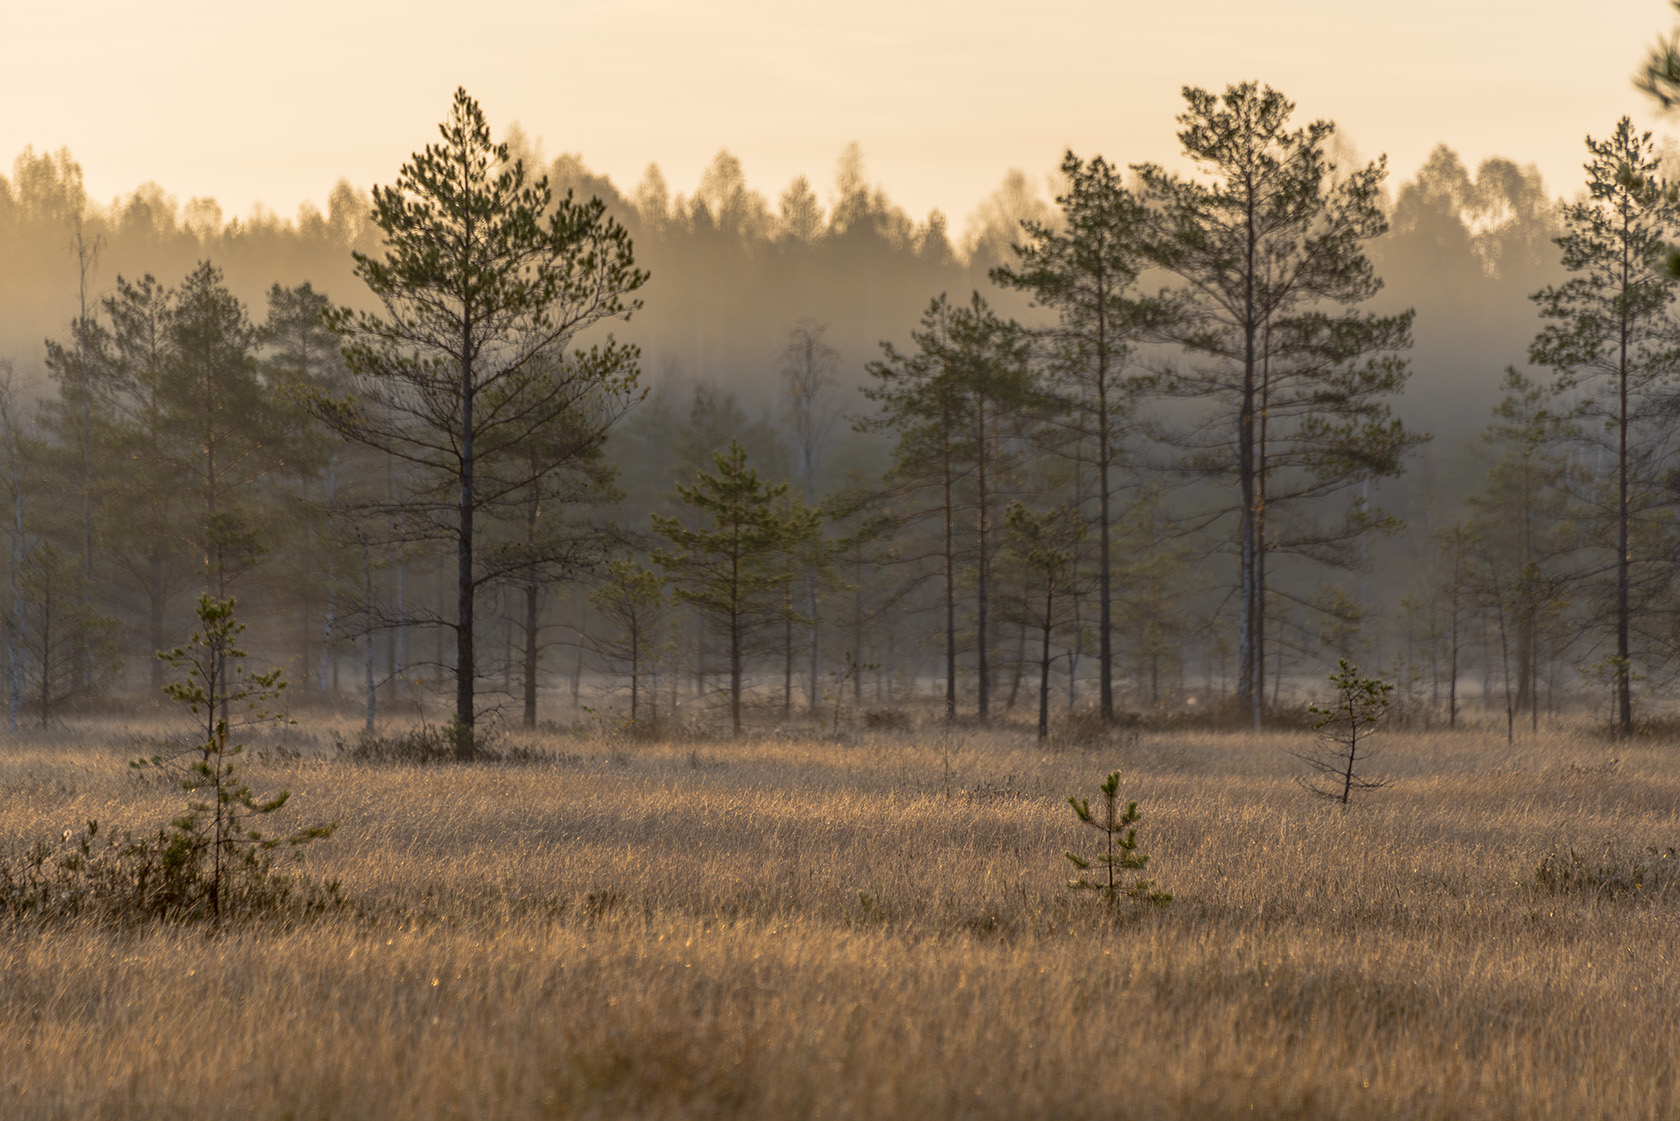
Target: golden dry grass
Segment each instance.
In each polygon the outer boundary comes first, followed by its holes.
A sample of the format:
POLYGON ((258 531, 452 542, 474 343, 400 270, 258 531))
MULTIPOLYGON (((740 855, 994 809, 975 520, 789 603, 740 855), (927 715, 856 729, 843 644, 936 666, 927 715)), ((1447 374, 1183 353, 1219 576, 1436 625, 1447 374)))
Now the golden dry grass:
MULTIPOLYGON (((341 880, 351 907, 313 921, 116 930, 79 923, 0 932, 0 1115, 9 1118, 1031 1118, 1662 1118, 1680 1115, 1674 1040, 1680 1037, 1680 902, 1538 891, 1533 869, 1557 845, 1615 857, 1680 841, 1676 749, 1559 735, 1515 746, 1484 732, 1395 736, 1376 766, 1396 781, 1345 811, 1311 800, 1293 784, 1292 736, 1151 735, 1126 748, 1041 754, 1027 732, 913 732, 645 746, 550 738, 551 763, 419 768, 348 764, 316 746, 321 728, 303 728, 301 757, 251 762, 252 776, 293 789, 292 821, 339 820, 338 835, 309 852, 308 874, 341 880), (1099 900, 1067 892, 1064 848, 1089 846, 1063 801, 1117 767, 1145 815, 1139 837, 1171 907, 1109 921, 1099 900)), ((179 797, 126 771, 138 739, 108 729, 9 743, 0 754, 0 845, 56 834, 89 818, 140 829, 163 821, 179 797)))

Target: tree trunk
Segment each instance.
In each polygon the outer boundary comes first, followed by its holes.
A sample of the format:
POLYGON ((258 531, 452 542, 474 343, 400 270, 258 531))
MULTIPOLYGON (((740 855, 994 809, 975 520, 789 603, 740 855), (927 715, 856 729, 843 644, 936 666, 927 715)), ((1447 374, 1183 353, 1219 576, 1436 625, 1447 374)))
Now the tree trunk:
MULTIPOLYGON (((1616 623, 1617 662, 1616 675, 1619 738, 1626 739, 1632 735, 1630 641, 1629 637, 1630 525, 1629 484, 1629 375, 1627 305, 1625 294, 1620 304, 1623 318, 1619 357, 1618 472, 1618 549, 1616 623)), ((1624 261, 1623 293, 1629 288, 1624 261)))
POLYGON ((741 714, 742 676, 742 641, 740 612, 738 608, 731 611, 729 636, 730 650, 730 704, 733 735, 738 738, 741 734, 743 727, 741 714))
POLYGON ((630 723, 635 724, 638 717, 640 662, 640 640, 639 626, 633 620, 630 630, 630 684, 631 688, 630 711, 630 723))
POLYGON ((51 701, 51 685, 53 674, 53 602, 51 576, 44 582, 39 606, 40 624, 40 678, 39 685, 40 729, 48 729, 51 701))
POLYGON ((365 714, 365 730, 370 737, 375 730, 376 710, 376 692, 374 638, 372 623, 374 609, 372 568, 370 548, 365 538, 361 541, 364 570, 364 592, 367 617, 364 630, 366 709, 365 714))
POLYGON ((1263 642, 1260 624, 1263 591, 1259 567, 1259 498, 1257 487, 1260 466, 1257 462, 1257 305, 1255 289, 1256 245, 1254 191, 1248 191, 1243 319, 1244 345, 1241 397, 1238 422, 1239 462, 1239 489, 1242 510, 1240 532, 1240 606, 1238 703, 1250 710, 1254 729, 1260 729, 1263 707, 1263 642))
POLYGON ((948 723, 956 720, 956 638, 955 571, 953 489, 953 467, 950 446, 950 425, 947 423, 943 458, 944 474, 944 529, 946 652, 945 662, 946 676, 945 718, 948 723))
POLYGON ((523 725, 528 728, 534 728, 537 722, 537 679, 539 656, 539 637, 538 614, 539 586, 534 580, 525 584, 523 668, 522 678, 523 696, 523 725))
POLYGON ((990 685, 988 637, 988 533, 987 456, 988 446, 984 400, 981 396, 977 409, 977 433, 978 439, 977 459, 978 543, 977 572, 977 657, 978 717, 981 723, 988 722, 990 685))
MULTIPOLYGON (((148 558, 148 634, 150 647, 154 652, 165 649, 165 615, 167 599, 165 588, 165 576, 164 559, 160 550, 154 547, 148 558)), ((161 659, 154 657, 149 659, 151 689, 154 696, 162 691, 164 684, 164 667, 161 659)))
POLYGON ((1047 739, 1050 686, 1052 615, 1054 588, 1053 583, 1047 586, 1040 663, 1040 690, 1038 720, 1038 739, 1041 743, 1047 739))
MULTIPOLYGON (((468 301, 461 312, 459 407, 460 411, 460 485, 457 528, 456 621, 456 734, 455 753, 458 760, 471 761, 477 753, 474 736, 476 675, 474 619, 475 603, 474 565, 475 467, 475 390, 473 374, 473 344, 474 310, 468 301)), ((465 240, 469 243, 477 236, 470 216, 465 229, 465 240)))
POLYGON ((571 678, 571 698, 574 709, 579 708, 581 703, 581 681, 584 663, 586 611, 586 601, 574 591, 574 600, 576 607, 574 630, 575 641, 574 650, 574 660, 571 678))
POLYGON ((815 708, 818 702, 819 676, 819 650, 818 646, 819 634, 816 595, 816 582, 814 569, 808 566, 806 574, 806 605, 810 622, 808 640, 809 679, 808 698, 810 707, 815 708))
POLYGON ((8 725, 12 732, 18 731, 24 683, 23 656, 23 640, 26 624, 27 606, 22 582, 25 557, 24 501, 18 440, 14 425, 13 400, 9 386, 0 386, 0 406, 5 407, 0 417, 5 426, 5 436, 13 501, 13 528, 11 544, 11 583, 12 601, 11 624, 8 630, 8 725))
POLYGON ((1103 722, 1114 721, 1112 628, 1110 471, 1112 455, 1110 444, 1106 378, 1109 361, 1106 342, 1105 295, 1099 273, 1098 294, 1098 353, 1097 402, 1099 530, 1098 534, 1099 556, 1098 560, 1100 711, 1103 722))
POLYGON ((78 626, 75 688, 79 693, 91 684, 92 660, 87 634, 88 596, 94 586, 94 571, 91 396, 87 371, 86 336, 88 318, 87 281, 98 246, 98 238, 91 249, 84 241, 81 217, 75 219, 74 245, 78 267, 79 316, 76 338, 80 405, 82 468, 81 504, 83 539, 82 585, 78 592, 78 626))

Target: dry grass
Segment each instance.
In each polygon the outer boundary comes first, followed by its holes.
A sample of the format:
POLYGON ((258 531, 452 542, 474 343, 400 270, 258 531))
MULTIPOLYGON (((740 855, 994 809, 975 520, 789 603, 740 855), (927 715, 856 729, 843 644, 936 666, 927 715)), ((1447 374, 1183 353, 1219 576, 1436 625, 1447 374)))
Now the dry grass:
MULTIPOLYGON (((294 791, 294 820, 338 819, 339 834, 309 854, 309 874, 341 880, 350 908, 306 923, 248 922, 214 936, 201 928, 14 927, 0 934, 0 1116, 11 1118, 1087 1117, 1116 1118, 1664 1118, 1680 1113, 1674 1041, 1680 1034, 1680 891, 1546 893, 1535 886, 1535 866, 1554 847, 1613 863, 1680 841, 1680 774, 1667 744, 1612 748, 1580 736, 1505 744, 1482 733, 1395 736, 1376 766, 1396 781, 1344 813, 1297 789, 1287 738, 1184 733, 1091 752, 1038 753, 1027 732, 854 732, 851 737, 648 746, 550 738, 551 762, 518 766, 403 768, 334 760, 323 728, 309 726, 250 773, 294 791), (1087 846, 1063 800, 1117 767, 1145 813, 1140 839, 1171 908, 1109 920, 1100 901, 1066 892, 1064 848, 1087 846)), ((12 742, 0 756, 0 846, 97 819, 138 828, 161 822, 177 796, 127 774, 132 732, 12 742)))

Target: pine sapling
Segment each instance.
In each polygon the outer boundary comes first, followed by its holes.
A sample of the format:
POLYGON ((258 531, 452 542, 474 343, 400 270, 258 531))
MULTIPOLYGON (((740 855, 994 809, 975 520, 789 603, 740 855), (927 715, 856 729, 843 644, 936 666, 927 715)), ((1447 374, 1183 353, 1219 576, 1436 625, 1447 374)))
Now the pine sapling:
POLYGON ((1357 668, 1340 658, 1337 671, 1328 677, 1336 696, 1328 708, 1311 703, 1308 708, 1321 746, 1316 752, 1290 753, 1308 765, 1312 774, 1300 780, 1303 787, 1317 796, 1348 805, 1353 790, 1377 789, 1389 784, 1387 779, 1374 779, 1360 772, 1373 752, 1367 741, 1390 707, 1393 685, 1380 679, 1360 677, 1357 668))
POLYGON ((1123 813, 1119 811, 1118 791, 1120 774, 1116 771, 1109 774, 1100 789, 1103 800, 1099 816, 1092 811, 1088 800, 1070 796, 1068 802, 1080 822, 1103 834, 1103 851, 1089 860, 1070 850, 1064 854, 1081 874, 1100 866, 1099 878, 1094 881, 1083 876, 1068 881, 1069 889, 1099 892, 1112 907, 1123 897, 1162 907, 1171 902, 1172 894, 1154 891, 1154 881, 1138 877, 1126 882, 1125 872, 1142 872, 1148 863, 1148 855, 1138 850, 1135 823, 1142 818, 1135 801, 1129 801, 1123 813))
POLYGON ((189 797, 184 811, 156 838, 164 877, 185 884, 217 924, 236 874, 242 874, 246 887, 261 887, 269 874, 273 851, 283 845, 294 848, 332 834, 337 823, 305 827, 283 836, 268 836, 254 826, 257 821, 282 809, 290 798, 289 790, 260 798, 240 775, 235 761, 245 748, 230 736, 237 728, 286 719, 268 708, 286 686, 278 668, 264 673, 247 672, 238 638, 245 628, 234 616, 235 601, 200 595, 196 608, 199 626, 188 643, 157 655, 173 669, 186 671, 183 677, 166 685, 165 694, 188 710, 194 721, 193 738, 172 755, 159 754, 135 761, 134 766, 174 769, 189 797))

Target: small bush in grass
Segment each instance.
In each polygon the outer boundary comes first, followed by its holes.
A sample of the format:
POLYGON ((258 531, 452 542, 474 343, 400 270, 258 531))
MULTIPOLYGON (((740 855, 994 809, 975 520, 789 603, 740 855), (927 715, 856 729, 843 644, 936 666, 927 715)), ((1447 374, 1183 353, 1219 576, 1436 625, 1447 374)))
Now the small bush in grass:
MULTIPOLYGON (((89 918, 123 925, 150 920, 189 920, 208 917, 204 868, 168 829, 143 838, 103 831, 98 821, 89 820, 80 833, 66 829, 56 842, 39 840, 22 851, 0 856, 0 913, 13 919, 47 920, 89 918)), ((345 904, 337 881, 318 883, 276 873, 266 859, 242 875, 231 877, 220 899, 225 915, 298 916, 335 909, 345 904)))
MULTIPOLYGON (((244 629, 234 616, 235 601, 201 596, 196 607, 199 626, 188 643, 158 656, 184 675, 166 687, 166 694, 192 714, 193 734, 132 765, 172 776, 189 795, 183 811, 155 834, 139 837, 105 831, 92 819, 79 835, 67 829, 56 843, 40 840, 20 854, 0 858, 0 906, 9 916, 45 918, 86 915, 119 921, 206 918, 218 924, 228 916, 274 912, 295 899, 292 881, 273 872, 277 852, 286 849, 298 854, 302 846, 332 834, 335 823, 310 826, 272 837, 255 826, 288 804, 289 791, 259 797, 242 777, 237 760, 245 747, 233 737, 236 730, 283 720, 267 709, 285 686, 279 672, 247 673, 237 639, 244 629)), ((305 893, 311 907, 337 903, 337 885, 305 893)))
POLYGON ((1098 709, 1078 709, 1066 713, 1052 724, 1047 741, 1049 747, 1061 749, 1091 750, 1113 746, 1127 746, 1137 741, 1142 721, 1136 713, 1120 713, 1112 720, 1105 720, 1098 709))
POLYGON ((1101 787, 1102 802, 1097 813, 1093 813, 1088 800, 1072 796, 1067 799, 1079 822, 1103 834, 1103 851, 1088 859, 1068 850, 1064 855, 1082 874, 1096 867, 1101 870, 1095 880, 1081 876, 1068 882, 1068 887, 1077 891, 1093 891, 1102 895, 1111 906, 1124 897, 1157 906, 1164 906, 1171 902, 1171 894, 1154 891, 1154 881, 1138 877, 1127 882, 1126 872, 1140 872, 1147 866, 1148 855, 1138 850, 1135 824, 1141 817, 1135 801, 1128 802, 1123 813, 1119 811, 1118 789, 1120 774, 1116 771, 1110 773, 1101 787))
POLYGON ((914 718, 907 710, 900 708, 881 708, 867 710, 861 715, 866 729, 881 731, 900 731, 910 729, 914 724, 914 718))
MULTIPOLYGON (((423 724, 418 727, 380 735, 362 734, 353 742, 336 741, 336 748, 341 757, 350 761, 380 764, 428 766, 433 765, 453 765, 459 763, 457 726, 453 722, 446 725, 423 724)), ((549 760, 552 756, 540 750, 517 744, 505 745, 501 736, 492 729, 474 728, 472 735, 474 761, 488 763, 529 763, 549 760)))
POLYGON ((1534 886, 1549 894, 1585 894, 1611 898, 1630 898, 1669 899, 1680 898, 1680 863, 1674 846, 1663 848, 1651 846, 1642 851, 1631 853, 1608 848, 1597 857, 1584 856, 1572 848, 1550 850, 1539 861, 1533 878, 1534 886))

